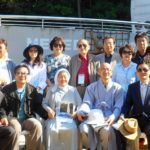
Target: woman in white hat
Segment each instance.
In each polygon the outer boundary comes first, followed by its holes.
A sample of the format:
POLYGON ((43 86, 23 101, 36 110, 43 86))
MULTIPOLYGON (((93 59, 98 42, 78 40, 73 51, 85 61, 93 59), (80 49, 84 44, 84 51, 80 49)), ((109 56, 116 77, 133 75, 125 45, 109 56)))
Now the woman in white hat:
POLYGON ((68 84, 70 78, 70 74, 69 73, 66 69, 62 68, 57 71, 54 80, 55 83, 53 87, 50 87, 44 100, 42 104, 44 109, 47 111, 48 115, 48 119, 45 124, 46 126, 45 130, 46 136, 46 149, 49 150, 77 150, 78 148, 78 134, 77 127, 76 123, 73 118, 76 116, 76 111, 78 107, 81 103, 81 99, 79 94, 76 88, 69 85, 68 84))
POLYGON ((42 94, 43 94, 43 90, 45 89, 46 85, 46 77, 47 79, 46 70, 46 65, 43 61, 42 59, 43 53, 43 48, 39 45, 37 45, 33 44, 35 45, 30 45, 27 47, 25 49, 23 53, 23 54, 25 58, 25 59, 22 63, 27 65, 30 71, 29 78, 29 83, 36 87, 38 92, 42 94))

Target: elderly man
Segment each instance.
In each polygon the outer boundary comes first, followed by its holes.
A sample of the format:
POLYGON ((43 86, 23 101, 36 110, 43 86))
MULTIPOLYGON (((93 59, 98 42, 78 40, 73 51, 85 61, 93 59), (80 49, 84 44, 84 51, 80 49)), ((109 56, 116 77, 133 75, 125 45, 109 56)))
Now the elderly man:
POLYGON ((134 63, 139 64, 142 60, 143 62, 145 55, 146 57, 146 50, 148 46, 149 40, 149 39, 146 33, 144 32, 142 33, 137 33, 135 36, 135 40, 136 46, 138 50, 139 51, 137 51, 135 56, 132 60, 134 63))
POLYGON ((97 69, 99 65, 99 62, 95 62, 94 60, 94 56, 91 54, 89 54, 90 46, 89 42, 85 39, 81 39, 77 42, 77 46, 79 53, 72 57, 70 62, 69 71, 71 76, 70 83, 71 85, 77 87, 77 89, 82 99, 84 96, 85 90, 88 85, 93 82, 97 80, 97 69))
POLYGON ((97 55, 95 59, 101 63, 104 63, 105 62, 110 64, 112 69, 113 70, 116 64, 121 61, 121 56, 120 58, 119 54, 114 52, 115 46, 115 38, 110 36, 106 36, 103 40, 103 45, 104 53, 97 55))
MULTIPOLYGON (((101 146, 103 150, 116 150, 116 145, 114 129, 112 128, 112 124, 117 120, 120 115, 124 99, 124 94, 123 90, 120 85, 112 81, 111 78, 112 72, 110 64, 106 63, 102 63, 98 71, 100 78, 99 80, 91 84, 87 87, 83 101, 83 103, 78 111, 77 116, 79 121, 81 121, 81 122, 85 120, 85 114, 88 113, 87 109, 92 109, 96 108, 97 109, 101 109, 108 125, 109 126, 103 127, 96 133, 98 138, 98 142, 97 144, 101 146)), ((83 122, 84 123, 80 125, 80 130, 82 134, 82 136, 85 136, 85 133, 88 134, 88 143, 90 143, 90 150, 94 150, 96 147, 93 141, 92 143, 91 132, 91 128, 83 122)))
MULTIPOLYGON (((145 61, 141 61, 137 66, 137 76, 139 77, 140 81, 138 81, 132 84, 130 84, 128 90, 125 102, 122 108, 122 115, 123 113, 125 117, 132 117, 137 119, 138 121, 139 126, 140 130, 146 134, 148 142, 148 149, 150 150, 150 80, 149 78, 150 74, 150 70, 149 66, 145 61)), ((132 148, 130 145, 130 149, 134 150, 138 150, 138 142, 135 140, 136 141, 132 142, 132 148)), ((128 144, 127 145, 128 147, 128 144)))
POLYGON ((18 138, 21 131, 21 128, 29 133, 30 134, 26 134, 26 149, 29 150, 36 150, 41 149, 41 143, 42 127, 40 122, 36 119, 35 118, 35 113, 38 113, 38 111, 42 110, 41 102, 37 100, 37 92, 35 88, 27 83, 27 82, 29 71, 28 67, 25 65, 17 65, 14 71, 16 81, 9 84, 5 86, 2 90, 4 97, 2 100, 0 107, 0 118, 2 122, 2 125, 8 125, 14 128, 15 130, 16 136, 16 140, 14 144, 14 150, 18 150, 19 149, 18 142, 18 138))

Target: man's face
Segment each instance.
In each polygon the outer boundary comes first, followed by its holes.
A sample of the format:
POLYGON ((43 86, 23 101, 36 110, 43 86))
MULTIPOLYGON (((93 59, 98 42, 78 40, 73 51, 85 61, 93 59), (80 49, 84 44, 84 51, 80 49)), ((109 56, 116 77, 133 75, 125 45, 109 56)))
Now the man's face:
POLYGON ((98 72, 102 80, 102 81, 107 80, 111 78, 112 74, 111 66, 107 63, 103 63, 105 64, 102 64, 99 70, 99 72, 98 72))
POLYGON ((142 53, 142 52, 146 52, 146 49, 148 45, 148 42, 146 38, 144 37, 141 37, 137 38, 136 44, 138 51, 142 53))
POLYGON ((141 64, 140 66, 139 64, 137 71, 137 75, 141 81, 148 80, 150 75, 150 70, 148 65, 146 64, 141 64))
POLYGON ((29 72, 28 72, 27 68, 23 67, 19 69, 18 69, 15 74, 15 78, 17 83, 21 84, 25 84, 28 80, 28 76, 29 72))
POLYGON ((113 54, 115 48, 115 44, 113 39, 111 38, 107 39, 105 39, 103 46, 105 53, 109 55, 112 54, 113 54))
POLYGON ((0 58, 4 57, 7 51, 5 44, 1 43, 0 46, 0 58))
POLYGON ((87 41, 83 39, 78 43, 78 45, 77 46, 80 54, 82 55, 86 55, 88 52, 90 48, 90 47, 87 41))

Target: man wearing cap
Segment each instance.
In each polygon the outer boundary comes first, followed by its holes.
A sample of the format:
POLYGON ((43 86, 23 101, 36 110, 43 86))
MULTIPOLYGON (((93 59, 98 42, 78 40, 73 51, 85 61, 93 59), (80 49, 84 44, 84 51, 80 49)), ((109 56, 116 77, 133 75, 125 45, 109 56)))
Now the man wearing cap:
MULTIPOLYGON (((92 109, 101 109, 105 118, 106 122, 108 126, 102 128, 96 132, 94 133, 98 136, 96 144, 98 148, 102 147, 103 150, 116 150, 116 143, 114 129, 112 128, 112 124, 119 118, 124 99, 124 94, 123 90, 120 85, 112 81, 111 78, 112 72, 110 64, 106 63, 102 63, 98 71, 100 78, 99 80, 89 85, 86 90, 82 105, 78 111, 77 116, 79 121, 84 121, 85 119, 86 114, 92 109)), ((82 134, 82 138, 85 133, 88 134, 88 143, 90 143, 90 149, 92 150, 96 148, 92 141, 91 134, 91 127, 84 123, 83 122, 80 126, 80 130, 82 134)))
MULTIPOLYGON (((137 75, 139 78, 141 80, 129 85, 125 102, 122 108, 122 113, 127 119, 127 117, 131 117, 137 119, 138 121, 139 126, 140 130, 146 134, 148 142, 148 149, 150 150, 150 82, 149 78, 150 74, 150 70, 149 66, 146 61, 141 61, 137 66, 137 75)), ((132 142, 131 146, 134 146, 130 149, 134 150, 138 150, 138 139, 133 142, 132 142)))
POLYGON ((146 50, 148 46, 149 40, 149 39, 146 33, 144 32, 140 33, 138 33, 134 36, 136 37, 134 38, 137 49, 137 51, 134 58, 132 60, 134 63, 139 64, 142 60, 143 62, 145 55, 146 57, 146 50))

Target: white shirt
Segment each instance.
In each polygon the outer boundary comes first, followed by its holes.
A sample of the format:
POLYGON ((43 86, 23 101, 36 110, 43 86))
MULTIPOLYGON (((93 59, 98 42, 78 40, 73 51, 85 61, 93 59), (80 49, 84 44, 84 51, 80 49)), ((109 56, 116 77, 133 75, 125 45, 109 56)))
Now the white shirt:
POLYGON ((145 98, 148 86, 149 81, 148 81, 145 83, 140 82, 140 90, 141 94, 142 104, 144 105, 145 98))

